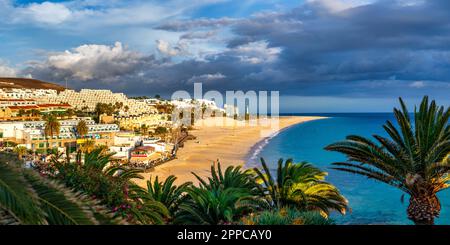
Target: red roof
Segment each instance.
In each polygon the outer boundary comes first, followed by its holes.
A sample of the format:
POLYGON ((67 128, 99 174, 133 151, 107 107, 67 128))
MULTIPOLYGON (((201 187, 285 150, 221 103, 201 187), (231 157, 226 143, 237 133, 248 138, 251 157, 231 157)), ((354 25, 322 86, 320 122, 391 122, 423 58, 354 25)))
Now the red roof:
POLYGON ((22 109, 26 110, 31 109, 36 109, 40 108, 36 105, 29 105, 25 106, 11 106, 7 107, 10 108, 12 110, 18 110, 22 109))
POLYGON ((66 103, 62 104, 40 104, 37 106, 41 108, 48 107, 71 107, 71 105, 66 103))
POLYGON ((133 152, 140 151, 155 151, 155 148, 151 146, 140 146, 142 147, 138 147, 133 150, 133 152))
POLYGON ((8 107, 12 110, 18 110, 22 109, 26 110, 33 109, 54 108, 56 107, 59 108, 63 107, 68 108, 69 108, 72 106, 68 104, 40 104, 38 105, 25 105, 21 106, 21 105, 14 106, 10 106, 8 107))
POLYGON ((21 102, 32 101, 36 101, 32 99, 2 99, 4 98, 0 99, 0 101, 9 101, 18 102, 23 101, 21 102))

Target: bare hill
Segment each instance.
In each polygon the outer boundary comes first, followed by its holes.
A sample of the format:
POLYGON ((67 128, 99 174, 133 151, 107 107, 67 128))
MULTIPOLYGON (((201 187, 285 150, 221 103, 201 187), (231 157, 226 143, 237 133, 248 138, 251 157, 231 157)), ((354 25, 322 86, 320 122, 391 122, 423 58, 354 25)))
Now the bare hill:
POLYGON ((65 90, 65 88, 64 87, 57 84, 41 81, 42 80, 23 78, 4 78, 0 77, 0 88, 20 88, 41 89, 53 89, 59 91, 65 90))

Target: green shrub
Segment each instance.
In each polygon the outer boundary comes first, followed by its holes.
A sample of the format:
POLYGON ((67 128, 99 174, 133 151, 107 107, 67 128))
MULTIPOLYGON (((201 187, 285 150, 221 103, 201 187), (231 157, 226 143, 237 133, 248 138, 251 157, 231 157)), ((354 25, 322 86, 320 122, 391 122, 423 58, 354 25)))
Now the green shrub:
POLYGON ((333 225, 334 221, 323 216, 319 212, 315 211, 309 211, 303 212, 293 208, 282 208, 282 209, 270 211, 264 211, 260 213, 254 214, 244 217, 241 221, 242 224, 249 225, 333 225))

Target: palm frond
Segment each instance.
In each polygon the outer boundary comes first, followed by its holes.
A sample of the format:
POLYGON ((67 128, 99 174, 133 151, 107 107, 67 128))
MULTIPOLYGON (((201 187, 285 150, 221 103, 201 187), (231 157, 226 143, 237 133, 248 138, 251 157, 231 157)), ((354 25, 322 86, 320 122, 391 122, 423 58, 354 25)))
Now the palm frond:
POLYGON ((0 207, 4 212, 8 213, 7 217, 12 217, 17 222, 23 224, 45 224, 47 223, 40 207, 39 198, 22 174, 22 169, 8 165, 4 162, 0 162, 0 207))
POLYGON ((54 181, 51 181, 41 178, 34 173, 28 171, 24 176, 35 191, 39 199, 41 208, 46 214, 46 218, 49 224, 56 225, 88 225, 97 224, 89 205, 88 204, 85 196, 79 193, 74 193, 54 181))

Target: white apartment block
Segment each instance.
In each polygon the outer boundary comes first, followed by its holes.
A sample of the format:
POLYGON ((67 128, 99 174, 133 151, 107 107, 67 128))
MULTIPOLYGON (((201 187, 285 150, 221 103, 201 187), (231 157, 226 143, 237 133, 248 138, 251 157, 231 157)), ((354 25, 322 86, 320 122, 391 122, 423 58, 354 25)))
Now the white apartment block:
POLYGON ((6 99, 0 98, 0 108, 3 108, 13 106, 32 106, 37 105, 37 102, 35 100, 31 99, 6 99))
POLYGON ((76 109, 86 108, 90 111, 94 111, 97 103, 105 103, 110 104, 122 103, 123 105, 120 114, 125 116, 142 115, 142 114, 157 113, 156 109, 145 102, 132 99, 128 99, 126 95, 122 93, 114 93, 109 90, 101 90, 83 89, 79 92, 72 90, 67 90, 63 91, 56 95, 52 96, 42 97, 49 103, 68 103, 76 109), (128 110, 124 109, 128 106, 128 110))
POLYGON ((204 106, 209 109, 211 110, 218 111, 226 111, 222 108, 218 107, 215 101, 202 99, 194 99, 196 100, 190 99, 185 99, 181 100, 171 100, 170 103, 179 109, 194 108, 200 108, 204 106))
POLYGON ((167 115, 161 114, 146 114, 148 115, 134 116, 127 116, 129 117, 124 116, 120 116, 116 117, 116 119, 120 124, 121 127, 132 129, 135 128, 139 128, 143 125, 145 125, 151 128, 155 128, 159 126, 165 127, 169 127, 171 126, 170 121, 167 121, 167 115))
MULTIPOLYGON (((16 121, 14 122, 0 122, 0 132, 2 132, 2 137, 8 139, 13 139, 16 141, 25 141, 25 145, 29 148, 31 147, 31 142, 33 141, 46 140, 44 131, 45 127, 45 121, 16 121)), ((97 124, 89 118, 76 118, 78 119, 66 120, 60 120, 60 131, 58 136, 54 136, 55 139, 77 139, 76 126, 80 120, 85 120, 87 124, 88 128, 88 133, 86 136, 94 138, 98 137, 98 135, 108 133, 114 133, 119 132, 119 127, 115 124, 97 124)))
POLYGON ((57 91, 52 89, 26 89, 6 88, 2 88, 4 89, 0 89, 0 98, 13 99, 36 99, 49 96, 55 96, 57 95, 57 91))

